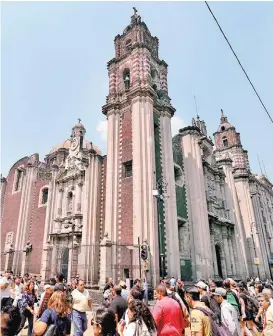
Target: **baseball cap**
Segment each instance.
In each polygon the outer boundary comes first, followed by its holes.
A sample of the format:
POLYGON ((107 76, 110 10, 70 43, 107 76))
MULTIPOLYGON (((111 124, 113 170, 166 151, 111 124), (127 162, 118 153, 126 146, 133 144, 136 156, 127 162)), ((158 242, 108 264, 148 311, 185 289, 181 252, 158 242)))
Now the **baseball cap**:
POLYGON ((218 287, 217 287, 213 293, 212 294, 212 295, 219 296, 226 296, 226 290, 224 288, 218 287))
POLYGON ((208 289, 207 288, 207 285, 202 281, 198 281, 195 285, 195 287, 198 287, 204 290, 208 289))

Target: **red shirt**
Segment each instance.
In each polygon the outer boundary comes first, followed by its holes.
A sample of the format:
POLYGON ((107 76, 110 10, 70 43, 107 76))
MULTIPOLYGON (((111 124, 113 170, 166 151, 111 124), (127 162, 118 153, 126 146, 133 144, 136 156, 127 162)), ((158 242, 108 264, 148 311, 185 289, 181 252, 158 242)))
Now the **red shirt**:
POLYGON ((153 310, 153 316, 155 320, 157 328, 157 336, 176 336, 181 335, 184 328, 184 321, 181 309, 179 304, 173 299, 169 297, 164 297, 160 300, 158 300, 153 310))

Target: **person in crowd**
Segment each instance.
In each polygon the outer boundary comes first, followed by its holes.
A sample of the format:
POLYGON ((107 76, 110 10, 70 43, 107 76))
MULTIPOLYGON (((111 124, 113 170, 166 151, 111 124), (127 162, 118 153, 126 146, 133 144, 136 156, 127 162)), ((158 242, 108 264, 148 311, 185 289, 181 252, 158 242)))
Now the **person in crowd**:
POLYGON ((142 301, 144 296, 144 291, 141 284, 141 280, 139 279, 135 279, 133 283, 133 288, 135 288, 141 291, 142 295, 142 301))
POLYGON ((84 287, 84 281, 80 279, 77 287, 71 294, 73 299, 72 314, 72 319, 74 327, 75 333, 74 331, 74 336, 83 336, 83 333, 86 331, 87 327, 87 319, 86 312, 88 308, 92 309, 92 302, 90 298, 89 293, 84 287))
POLYGON ((267 294, 260 293, 257 298, 260 306, 263 310, 263 320, 264 322, 263 327, 263 331, 262 335, 265 336, 272 336, 273 334, 273 307, 270 303, 270 299, 267 294))
POLYGON ((254 290, 255 290, 255 294, 256 298, 261 292, 262 294, 263 286, 259 281, 259 283, 255 283, 254 290))
POLYGON ((172 276, 170 280, 170 284, 172 287, 176 287, 176 281, 175 277, 172 276))
POLYGON ((11 296, 13 300, 13 304, 16 308, 18 304, 18 301, 22 299, 22 295, 24 287, 21 281, 21 278, 17 276, 14 281, 14 285, 12 289, 11 290, 11 296))
POLYGON ((90 336, 118 336, 117 332, 116 331, 116 319, 114 313, 110 310, 107 309, 103 307, 99 308, 98 308, 93 319, 91 321, 91 325, 93 328, 93 334, 90 334, 90 336))
MULTIPOLYGON (((132 300, 142 300, 142 295, 141 291, 135 288, 132 288, 127 298, 127 302, 128 306, 129 304, 132 300)), ((122 319, 123 321, 124 319, 126 327, 128 325, 130 320, 129 319, 129 314, 128 307, 127 309, 123 315, 122 319)))
POLYGON ((48 303, 48 307, 43 313, 40 319, 34 323, 34 332, 36 336, 44 335, 45 332, 50 325, 54 325, 56 329, 55 331, 56 335, 61 336, 69 336, 71 327, 71 321, 69 317, 69 313, 70 311, 67 305, 66 301, 66 297, 64 293, 60 291, 55 291, 52 295, 48 303))
POLYGON ((147 306, 148 304, 148 282, 146 276, 143 279, 143 301, 147 306))
POLYGON ((184 321, 182 316, 181 311, 180 305, 176 301, 169 297, 168 298, 166 287, 161 284, 156 287, 155 294, 157 302, 156 303, 153 310, 153 315, 157 328, 158 336, 168 336, 170 335, 175 336, 182 335, 184 327, 184 321))
POLYGON ((190 325, 191 335, 194 336, 210 336, 211 334, 211 326, 209 318, 202 310, 205 310, 210 311, 210 310, 205 304, 205 303, 200 301, 200 294, 197 288, 195 287, 191 287, 186 290, 186 299, 191 309, 192 309, 190 313, 190 325))
POLYGON ((171 280, 164 280, 164 283, 166 287, 167 293, 168 296, 178 302, 180 306, 183 319, 184 319, 184 324, 188 326, 189 322, 189 311, 187 307, 177 292, 175 292, 175 287, 172 287, 170 281, 171 280))
POLYGON ((1 315, 1 336, 12 336, 16 335, 21 322, 21 315, 19 310, 18 307, 12 306, 7 306, 3 308, 1 315))
POLYGON ((48 304, 49 300, 51 297, 53 293, 53 290, 51 285, 47 284, 44 287, 44 291, 41 295, 40 303, 39 308, 37 315, 37 318, 40 318, 45 310, 48 308, 48 304))
POLYGON ((128 306, 129 325, 126 325, 122 319, 118 325, 118 331, 120 336, 133 336, 137 335, 144 336, 153 336, 157 335, 156 326, 154 319, 149 309, 145 303, 140 300, 131 300, 128 306))
POLYGON ((213 295, 214 290, 215 292, 215 288, 216 288, 214 283, 210 282, 211 287, 209 289, 208 286, 208 285, 202 281, 200 281, 196 283, 195 286, 198 290, 200 294, 200 302, 206 303, 204 304, 217 315, 218 323, 220 323, 221 319, 221 315, 220 306, 218 302, 215 299, 213 295))
POLYGON ((116 318, 116 323, 118 323, 121 319, 123 315, 127 309, 127 303, 125 299, 121 297, 121 287, 119 286, 114 286, 112 289, 113 296, 113 300, 111 302, 110 307, 114 313, 116 318))
POLYGON ((29 274, 27 273, 26 272, 23 278, 23 282, 24 286, 29 282, 30 278, 29 274))
POLYGON ((237 295, 237 294, 231 286, 231 283, 229 279, 227 279, 223 282, 223 286, 227 293, 227 300, 236 310, 238 314, 238 316, 242 316, 241 303, 237 295))
POLYGON ((221 309, 221 323, 231 332, 232 336, 240 336, 241 334, 240 326, 238 320, 238 315, 235 309, 231 304, 227 302, 226 297, 226 290, 223 288, 216 288, 213 294, 216 300, 220 305, 221 309))
POLYGON ((121 295, 126 301, 129 294, 129 290, 128 290, 126 285, 124 281, 120 281, 119 287, 120 286, 122 290, 121 293, 121 295))
POLYGON ((264 288, 262 292, 262 294, 265 294, 269 297, 270 303, 273 307, 273 290, 270 288, 264 288))
POLYGON ((64 283, 65 278, 63 274, 64 273, 57 273, 56 278, 56 283, 54 289, 54 291, 58 289, 55 289, 56 286, 62 285, 64 288, 65 291, 66 289, 66 287, 64 283))
POLYGON ((1 310, 5 307, 11 305, 13 301, 11 297, 11 274, 8 272, 6 272, 2 277, 0 280, 0 285, 1 293, 0 291, 1 299, 1 310))
POLYGON ((113 280, 112 278, 109 278, 104 287, 103 293, 107 290, 108 290, 114 287, 113 280))
POLYGON ((241 326, 245 334, 249 335, 250 333, 248 329, 248 327, 253 330, 254 335, 258 336, 260 334, 259 333, 256 326, 254 322, 259 310, 259 305, 256 297, 251 297, 245 286, 246 285, 242 282, 238 284, 238 291, 241 304, 242 315, 243 317, 241 320, 241 326))
POLYGON ((34 303, 38 301, 36 296, 35 293, 34 285, 34 281, 31 280, 25 285, 20 306, 19 308, 21 313, 21 323, 19 328, 18 333, 21 331, 25 324, 26 320, 28 321, 28 336, 32 336, 33 327, 34 313, 34 303))

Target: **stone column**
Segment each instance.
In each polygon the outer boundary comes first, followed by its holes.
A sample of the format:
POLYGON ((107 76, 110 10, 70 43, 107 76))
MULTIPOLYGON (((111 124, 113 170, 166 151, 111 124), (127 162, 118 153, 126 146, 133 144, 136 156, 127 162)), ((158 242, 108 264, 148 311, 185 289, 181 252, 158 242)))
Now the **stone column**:
POLYGON ((227 276, 231 276, 232 272, 231 268, 230 255, 229 249, 228 240, 227 228, 223 228, 222 231, 223 242, 224 248, 225 256, 227 271, 227 276))
POLYGON ((79 182, 77 185, 76 192, 76 213, 81 213, 82 209, 81 198, 82 194, 82 190, 83 182, 79 182))
POLYGON ((62 216, 63 211, 65 211, 65 209, 63 209, 63 194, 64 190, 63 187, 60 187, 59 190, 58 199, 58 203, 57 216, 60 217, 62 216))
POLYGON ((232 234, 231 229, 229 229, 228 240, 229 252, 231 264, 231 273, 233 277, 236 275, 236 271, 235 262, 234 252, 231 239, 232 239, 232 234))
POLYGON ((210 234, 211 246, 213 261, 213 265, 214 275, 215 277, 219 277, 218 268, 217 260, 216 255, 215 245, 214 236, 214 231, 213 224, 211 224, 210 229, 210 234))
POLYGON ((111 241, 108 238, 108 236, 105 236, 103 240, 101 241, 100 248, 101 255, 100 256, 100 288, 103 289, 105 285, 106 280, 110 277, 112 277, 112 268, 111 261, 112 245, 111 241))

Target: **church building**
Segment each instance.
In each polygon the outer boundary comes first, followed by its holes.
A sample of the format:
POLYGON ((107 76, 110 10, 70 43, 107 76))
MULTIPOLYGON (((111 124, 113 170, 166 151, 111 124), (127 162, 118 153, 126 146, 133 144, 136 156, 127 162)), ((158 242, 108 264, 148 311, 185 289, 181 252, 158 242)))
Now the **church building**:
POLYGON ((114 40, 115 57, 108 62, 109 90, 102 111, 108 121, 107 155, 103 154, 97 146, 85 138, 86 130, 80 119, 72 128, 69 138, 51 149, 42 162, 36 153, 18 160, 11 168, 7 177, 1 177, 1 255, 2 269, 11 270, 16 274, 30 273, 40 275, 44 282, 62 271, 68 280, 77 274, 91 287, 101 287, 110 276, 114 282, 146 276, 151 285, 156 285, 163 276, 172 276, 191 282, 201 277, 219 279, 230 277, 241 279, 248 276, 271 277, 273 259, 273 186, 266 177, 252 174, 249 165, 247 151, 243 149, 239 134, 222 112, 219 128, 214 135, 214 143, 207 133, 205 122, 198 116, 192 120, 192 125, 182 129, 172 138, 171 119, 176 112, 169 95, 167 78, 168 66, 165 61, 159 58, 159 39, 151 35, 147 26, 135 10, 130 22, 121 35, 117 35, 114 40), (146 257, 141 259, 141 250, 144 245, 148 250, 146 257))

